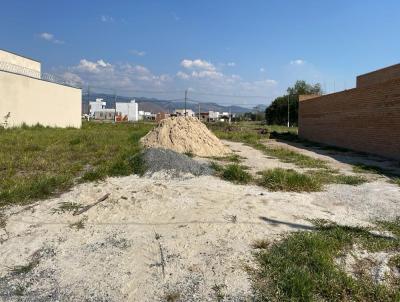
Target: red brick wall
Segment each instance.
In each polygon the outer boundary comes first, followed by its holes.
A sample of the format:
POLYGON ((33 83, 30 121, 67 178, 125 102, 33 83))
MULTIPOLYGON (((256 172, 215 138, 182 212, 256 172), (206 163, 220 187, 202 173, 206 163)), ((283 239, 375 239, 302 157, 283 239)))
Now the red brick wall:
POLYGON ((341 92, 301 101, 299 103, 299 136, 308 140, 370 153, 400 160, 400 78, 393 80, 361 88, 357 88, 341 92))
POLYGON ((396 64, 396 65, 391 66, 381 69, 365 74, 361 75, 357 77, 357 88, 360 88, 380 83, 398 78, 400 78, 400 64, 396 64))

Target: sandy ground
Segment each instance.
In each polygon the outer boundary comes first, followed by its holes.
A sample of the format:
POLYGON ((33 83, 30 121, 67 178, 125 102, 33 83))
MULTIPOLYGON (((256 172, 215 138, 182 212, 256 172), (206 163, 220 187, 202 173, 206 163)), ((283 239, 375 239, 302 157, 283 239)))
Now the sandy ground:
MULTIPOLYGON (((15 207, 6 210, 7 226, 0 231, 0 298, 4 301, 81 301, 165 301, 168 295, 179 293, 181 301, 215 301, 218 292, 225 296, 225 301, 251 301, 250 283, 243 266, 251 263, 251 243, 258 239, 277 239, 287 231, 312 229, 309 218, 325 218, 344 224, 367 225, 377 218, 391 219, 400 212, 400 188, 381 179, 355 187, 344 185, 329 185, 324 192, 304 193, 270 192, 260 187, 236 185, 211 176, 192 177, 188 176, 173 180, 163 174, 156 174, 151 177, 130 176, 119 178, 110 178, 98 183, 81 184, 59 197, 38 202, 33 206, 26 209, 15 207), (81 215, 73 216, 71 212, 54 213, 62 202, 74 202, 83 205, 91 204, 106 193, 110 193, 110 197, 81 215), (29 272, 17 273, 13 269, 36 260, 36 265, 29 272), (84 228, 78 229, 70 226, 80 220, 84 221, 84 228)), ((252 167, 272 167, 280 164, 249 147, 236 143, 229 146, 246 159, 244 163, 252 167)))

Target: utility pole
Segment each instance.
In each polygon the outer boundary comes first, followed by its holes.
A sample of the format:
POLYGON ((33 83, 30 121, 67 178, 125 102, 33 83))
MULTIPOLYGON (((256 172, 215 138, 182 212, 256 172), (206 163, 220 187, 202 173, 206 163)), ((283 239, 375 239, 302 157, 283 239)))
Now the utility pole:
POLYGON ((288 114, 287 123, 287 127, 290 127, 290 95, 289 93, 287 97, 288 107, 288 114))
POLYGON ((200 110, 200 103, 198 103, 198 116, 199 120, 201 120, 201 116, 199 115, 201 115, 200 110))
POLYGON ((231 124, 231 122, 232 110, 231 112, 232 104, 229 108, 229 124, 231 124))
POLYGON ((186 88, 185 93, 185 111, 184 115, 187 116, 187 92, 188 92, 186 88))
POLYGON ((116 108, 117 94, 115 88, 114 90, 114 122, 116 122, 116 108))

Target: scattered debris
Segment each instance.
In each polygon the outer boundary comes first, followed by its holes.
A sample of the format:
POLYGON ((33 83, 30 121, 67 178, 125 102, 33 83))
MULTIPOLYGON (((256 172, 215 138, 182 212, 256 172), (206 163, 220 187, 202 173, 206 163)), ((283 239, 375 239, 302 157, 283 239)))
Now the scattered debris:
POLYGON ((209 157, 216 156, 225 156, 231 154, 231 150, 227 147, 201 122, 197 118, 191 117, 171 117, 161 121, 158 126, 151 131, 139 141, 147 148, 163 148, 173 150, 180 153, 187 153, 199 156, 209 157))
POLYGON ((164 279, 165 277, 165 260, 161 243, 159 240, 161 237, 161 235, 155 232, 155 239, 157 240, 159 248, 160 254, 160 262, 162 269, 162 273, 164 279))
POLYGON ((76 210, 73 214, 74 216, 79 215, 87 211, 98 204, 107 199, 110 195, 110 193, 107 193, 99 199, 94 203, 83 207, 78 210, 76 210))

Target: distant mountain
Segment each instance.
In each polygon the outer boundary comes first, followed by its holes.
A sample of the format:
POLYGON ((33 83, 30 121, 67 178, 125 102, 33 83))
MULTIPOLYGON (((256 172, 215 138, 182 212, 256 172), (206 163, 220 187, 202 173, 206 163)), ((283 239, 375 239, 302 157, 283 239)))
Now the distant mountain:
MULTIPOLYGON (((174 101, 157 99, 153 98, 139 97, 134 97, 116 96, 108 94, 97 94, 91 93, 90 96, 86 95, 83 95, 83 108, 88 108, 89 98, 91 102, 97 98, 102 98, 107 104, 107 108, 115 108, 115 100, 118 102, 129 102, 134 99, 139 105, 139 110, 147 111, 155 113, 160 112, 173 112, 174 109, 182 109, 185 107, 185 103, 182 101, 174 101)), ((246 108, 239 106, 223 106, 216 103, 210 102, 201 102, 200 105, 200 112, 214 111, 223 112, 228 112, 231 110, 232 113, 243 113, 252 111, 252 109, 246 108)), ((190 109, 197 113, 199 110, 199 103, 190 101, 187 101, 187 109, 190 109)))

